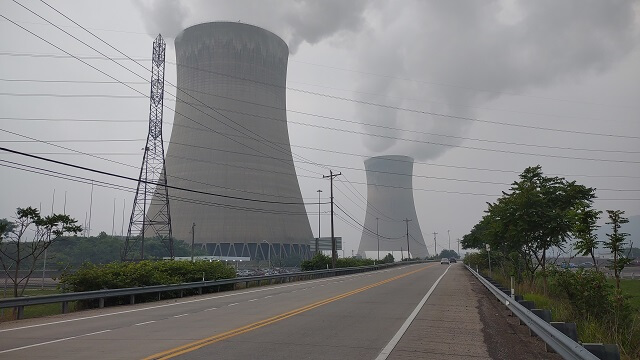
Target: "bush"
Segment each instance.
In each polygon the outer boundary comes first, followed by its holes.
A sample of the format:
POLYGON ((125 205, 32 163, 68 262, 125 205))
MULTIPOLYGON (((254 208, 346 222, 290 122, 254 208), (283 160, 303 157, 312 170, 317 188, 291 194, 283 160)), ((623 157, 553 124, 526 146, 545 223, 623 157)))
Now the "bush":
POLYGON ((613 288, 607 281, 603 273, 595 270, 586 270, 580 269, 576 271, 552 269, 548 271, 549 289, 551 294, 561 298, 565 298, 570 299, 573 307, 581 316, 608 317, 614 307, 614 296, 613 288))
POLYGON ((171 284, 200 281, 204 274, 205 280, 232 278, 236 276, 234 269, 219 262, 198 261, 194 262, 182 261, 152 261, 146 260, 138 262, 116 262, 100 265, 85 263, 76 272, 66 272, 61 275, 60 283, 66 290, 76 292, 157 285, 171 284))
MULTIPOLYGON (((300 266, 302 271, 320 270, 330 268, 331 266, 331 257, 318 252, 311 260, 307 260, 302 262, 300 266)), ((372 259, 361 259, 353 257, 348 258, 338 258, 336 262, 336 268, 354 267, 363 266, 373 265, 377 262, 372 259)), ((393 256, 391 255, 391 261, 393 261, 393 256)), ((384 263, 384 260, 379 263, 384 263)), ((390 255, 389 253, 385 259, 390 255)))

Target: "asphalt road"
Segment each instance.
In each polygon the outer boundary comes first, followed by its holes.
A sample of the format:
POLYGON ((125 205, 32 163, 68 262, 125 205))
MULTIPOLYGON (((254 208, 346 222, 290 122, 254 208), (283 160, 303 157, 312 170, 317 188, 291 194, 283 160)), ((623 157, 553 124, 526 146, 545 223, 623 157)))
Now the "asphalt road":
POLYGON ((381 271, 262 287, 145 304, 87 311, 59 316, 0 324, 0 358, 22 359, 45 358, 85 359, 89 358, 112 359, 123 359, 170 356, 182 359, 247 359, 251 358, 270 359, 374 359, 389 342, 438 278, 444 273, 447 266, 433 263, 398 267, 381 271))

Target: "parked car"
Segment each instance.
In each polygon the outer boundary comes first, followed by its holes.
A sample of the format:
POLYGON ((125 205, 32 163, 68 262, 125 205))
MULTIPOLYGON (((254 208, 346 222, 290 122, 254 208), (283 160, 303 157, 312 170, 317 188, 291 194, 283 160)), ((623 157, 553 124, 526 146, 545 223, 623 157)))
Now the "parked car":
POLYGON ((449 262, 451 263, 455 263, 457 262, 456 258, 452 257, 450 259, 449 257, 449 262))
POLYGON ((450 264, 450 262, 448 258, 442 258, 441 260, 441 264, 450 264))

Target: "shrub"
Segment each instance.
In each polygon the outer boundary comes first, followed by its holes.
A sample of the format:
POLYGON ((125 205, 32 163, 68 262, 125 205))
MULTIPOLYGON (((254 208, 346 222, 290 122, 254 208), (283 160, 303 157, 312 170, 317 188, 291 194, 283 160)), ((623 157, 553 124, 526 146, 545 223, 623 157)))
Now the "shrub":
POLYGON ((182 261, 152 261, 146 260, 138 262, 116 262, 100 265, 85 263, 76 272, 66 272, 61 275, 60 283, 66 290, 76 292, 110 289, 193 282, 202 280, 203 274, 206 280, 213 280, 227 278, 232 278, 236 276, 234 269, 219 262, 198 261, 194 262, 182 261))

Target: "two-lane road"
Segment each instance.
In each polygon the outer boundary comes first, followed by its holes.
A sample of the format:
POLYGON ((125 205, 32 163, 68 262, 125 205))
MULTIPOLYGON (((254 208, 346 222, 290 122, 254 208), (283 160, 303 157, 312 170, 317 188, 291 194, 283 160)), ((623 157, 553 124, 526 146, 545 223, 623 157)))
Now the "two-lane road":
POLYGON ((262 287, 131 306, 87 311, 53 317, 0 324, 0 358, 130 359, 135 358, 180 358, 207 359, 213 357, 227 359, 259 358, 264 359, 302 358, 309 359, 374 359, 391 340, 412 312, 448 267, 438 264, 419 264, 394 268, 381 271, 262 287))

